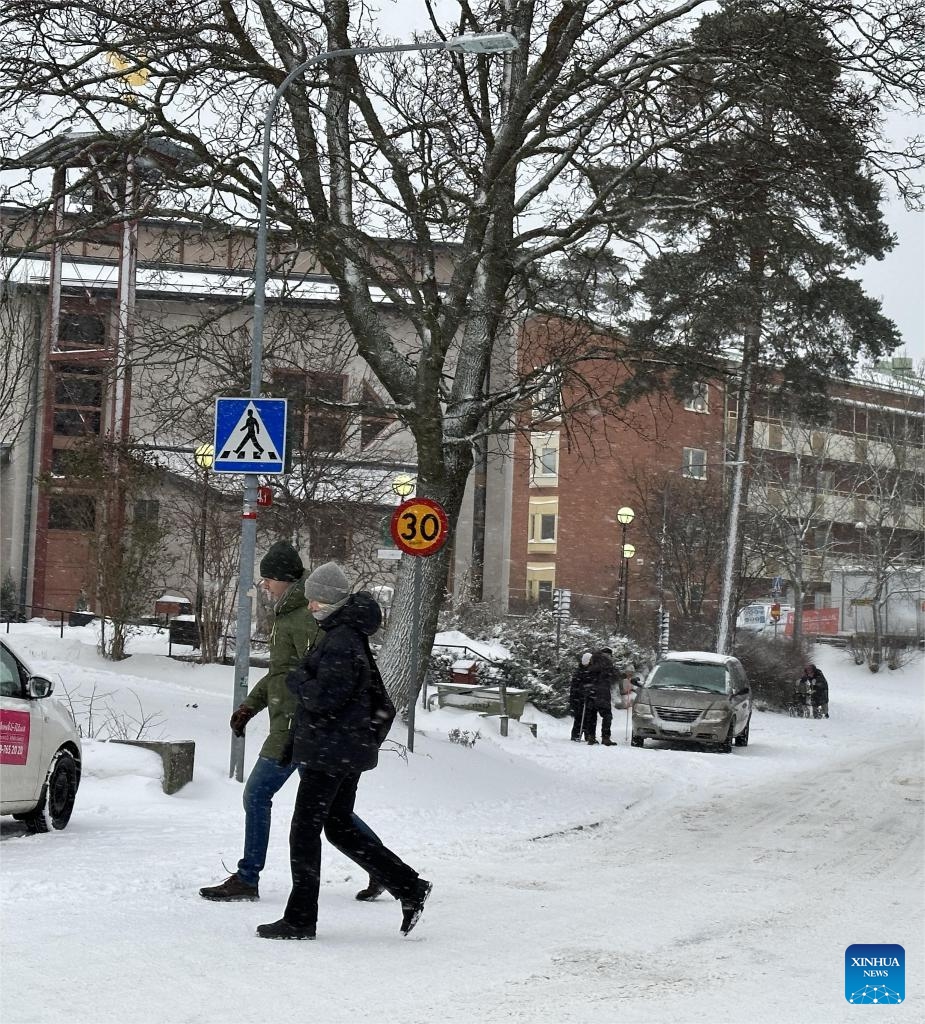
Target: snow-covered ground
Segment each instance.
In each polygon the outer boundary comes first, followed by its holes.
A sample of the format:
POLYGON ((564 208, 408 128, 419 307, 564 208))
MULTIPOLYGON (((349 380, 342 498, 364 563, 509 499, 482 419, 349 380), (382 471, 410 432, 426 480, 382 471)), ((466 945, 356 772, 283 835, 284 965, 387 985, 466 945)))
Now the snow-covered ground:
MULTIPOLYGON (((390 846, 436 885, 422 922, 408 939, 399 937, 399 907, 387 898, 368 906, 352 899, 366 877, 326 846, 317 942, 270 943, 255 937, 254 926, 280 917, 288 891, 287 833, 295 780, 278 797, 269 857, 258 904, 212 904, 197 897, 198 887, 221 880, 241 855, 241 785, 227 778, 232 669, 167 660, 165 634, 137 638, 132 658, 116 666, 98 659, 88 630, 55 630, 33 623, 12 627, 11 639, 36 668, 85 697, 95 687, 128 713, 158 713, 164 738, 196 740, 195 780, 172 798, 161 793, 154 754, 100 742, 86 741, 84 778, 67 831, 28 837, 11 818, 2 819, 2 1004, 3 1024, 330 1022, 652 1022, 838 1022, 866 1015, 925 1020, 923 913, 923 695, 921 658, 901 670, 872 676, 836 650, 818 649, 817 658, 831 682, 831 719, 816 721, 756 713, 749 747, 728 755, 680 749, 628 747, 623 712, 615 712, 616 749, 568 742, 568 723, 532 711, 539 737, 515 723, 504 740, 493 721, 459 711, 418 712, 415 753, 406 760, 391 752, 361 782, 358 809, 390 846), (844 950, 852 943, 899 943, 907 952, 907 1002, 901 1006, 857 1009, 844 1000, 844 950), (453 727, 482 733, 471 750, 447 741, 453 727)), ((263 741, 264 715, 248 729, 248 765, 263 741)))

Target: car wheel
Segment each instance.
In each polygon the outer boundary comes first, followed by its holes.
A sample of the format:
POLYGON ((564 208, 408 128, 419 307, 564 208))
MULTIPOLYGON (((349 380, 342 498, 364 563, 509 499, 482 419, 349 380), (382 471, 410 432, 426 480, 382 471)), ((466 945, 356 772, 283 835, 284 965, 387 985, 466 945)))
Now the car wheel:
POLYGON ((39 802, 35 809, 25 814, 16 816, 34 833, 44 833, 52 829, 61 830, 67 826, 74 806, 79 779, 79 774, 76 760, 68 750, 62 749, 57 752, 50 764, 39 802))
POLYGON ((644 737, 637 737, 634 733, 631 738, 631 746, 636 747, 644 747, 644 737))
POLYGON ((738 746, 747 747, 749 739, 750 719, 749 720, 739 736, 735 737, 735 744, 738 746))
POLYGON ((734 728, 734 719, 730 724, 727 735, 720 745, 720 751, 723 753, 731 753, 733 748, 734 728))

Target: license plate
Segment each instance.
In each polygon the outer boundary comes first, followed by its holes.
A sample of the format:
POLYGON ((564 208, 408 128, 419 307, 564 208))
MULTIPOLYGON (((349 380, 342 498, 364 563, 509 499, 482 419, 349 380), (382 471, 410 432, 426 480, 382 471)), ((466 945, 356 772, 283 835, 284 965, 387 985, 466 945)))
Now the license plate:
POLYGON ((680 723, 664 721, 659 724, 662 730, 676 733, 684 735, 689 735, 691 732, 691 725, 686 723, 680 723))

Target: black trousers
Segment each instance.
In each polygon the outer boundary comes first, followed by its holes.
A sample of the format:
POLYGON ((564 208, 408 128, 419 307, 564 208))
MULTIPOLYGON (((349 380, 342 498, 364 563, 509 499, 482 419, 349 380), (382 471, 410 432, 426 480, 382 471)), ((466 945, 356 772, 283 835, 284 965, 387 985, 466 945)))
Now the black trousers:
POLYGON ((611 739, 612 717, 612 708, 609 707, 604 710, 599 710, 589 705, 585 717, 585 737, 590 740, 595 738, 597 722, 597 717, 600 716, 601 722, 601 740, 611 739))
POLYGON ((333 846, 356 863, 398 899, 412 896, 416 893, 417 873, 383 845, 379 838, 356 829, 352 819, 359 774, 331 775, 306 769, 301 777, 290 830, 290 856, 292 888, 284 914, 284 920, 300 928, 314 928, 317 921, 321 858, 321 831, 333 846))

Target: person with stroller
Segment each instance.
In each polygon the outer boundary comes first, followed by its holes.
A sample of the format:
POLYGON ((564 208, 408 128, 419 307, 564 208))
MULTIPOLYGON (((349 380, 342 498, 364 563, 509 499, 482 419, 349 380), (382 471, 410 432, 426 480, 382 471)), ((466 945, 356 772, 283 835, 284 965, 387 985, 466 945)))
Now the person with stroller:
POLYGON ((827 678, 813 663, 809 663, 804 669, 797 688, 798 695, 802 696, 806 717, 829 718, 828 707, 829 698, 827 678))

